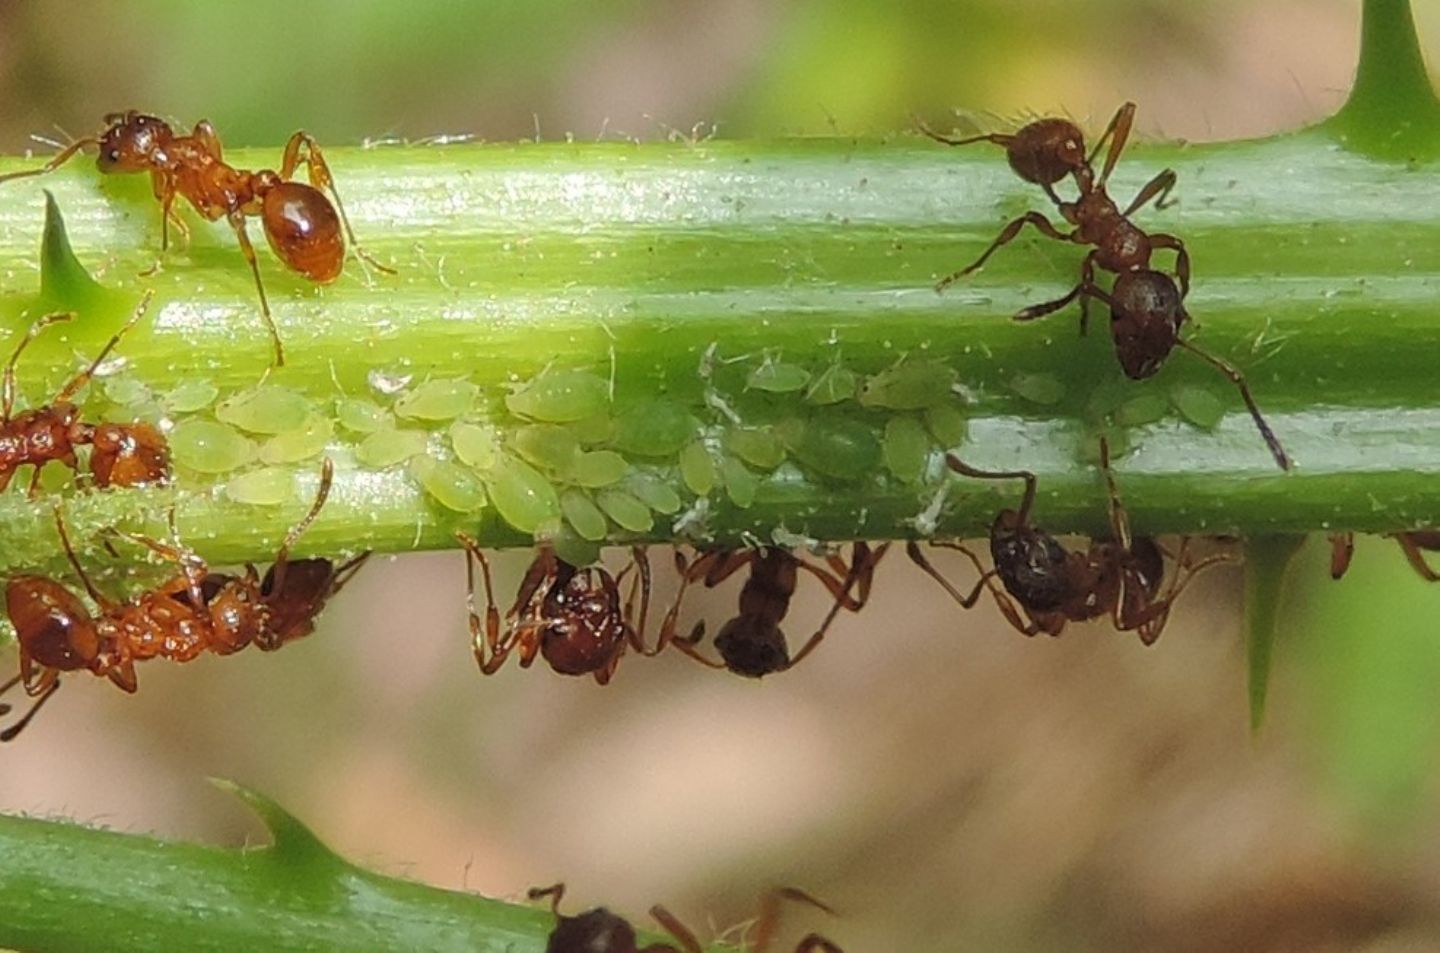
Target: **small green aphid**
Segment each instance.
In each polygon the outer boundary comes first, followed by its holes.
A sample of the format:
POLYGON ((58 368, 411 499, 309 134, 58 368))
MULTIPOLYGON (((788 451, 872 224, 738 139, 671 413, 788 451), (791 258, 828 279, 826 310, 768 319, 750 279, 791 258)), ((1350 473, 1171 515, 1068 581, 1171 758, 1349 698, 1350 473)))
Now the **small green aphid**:
POLYGON ((164 395, 162 404, 168 412, 178 414, 198 412, 212 405, 218 397, 219 390, 211 381, 201 379, 183 381, 164 395))
POLYGON ((700 427, 699 421, 687 410, 676 402, 664 400, 647 400, 628 408, 616 418, 611 444, 613 448, 630 455, 651 458, 671 458, 693 440, 700 427))
POLYGON ((586 540, 597 541, 604 539, 607 532, 607 523, 605 515, 595 503, 585 494, 579 490, 572 488, 564 491, 560 498, 561 508, 566 520, 579 536, 586 540))
POLYGON ((1225 414, 1226 410, 1224 401, 1209 389, 1190 385, 1179 385, 1170 392, 1171 402, 1179 414, 1193 425, 1206 429, 1212 429, 1219 425, 1225 414))
POLYGON ((621 490, 606 489, 598 491, 595 498, 598 505, 617 525, 632 532, 646 532, 653 527, 653 515, 648 507, 634 496, 621 490))
POLYGON ((534 378, 520 389, 504 398, 507 408, 516 415, 534 420, 555 423, 568 423, 582 420, 603 410, 609 403, 609 382, 595 373, 579 370, 549 370, 534 378))
POLYGON ((479 424, 463 421, 456 421, 449 429, 451 444, 457 458, 471 468, 483 472, 493 466, 500 453, 499 433, 489 424, 479 424))
POLYGON ((698 496, 705 497, 715 488, 719 480, 719 473, 715 461, 702 441, 696 440, 684 447, 679 456, 679 465, 682 479, 689 490, 698 496))
POLYGON ((1158 421, 1166 416, 1170 406, 1165 398, 1157 394, 1150 393, 1136 396, 1122 403, 1114 412, 1114 421, 1121 426, 1140 426, 1158 421))
POLYGON ((629 470, 630 466, 623 456, 613 451, 601 450, 580 453, 570 471, 569 476, 578 486, 595 488, 613 485, 621 480, 629 470))
POLYGON ((929 431, 942 447, 953 448, 964 442, 968 434, 968 417, 953 401, 927 408, 924 412, 925 423, 929 431))
POLYGON ((792 393, 804 389, 811 379, 810 372, 802 366, 767 360, 749 374, 746 381, 746 388, 773 393, 792 393))
POLYGON ((271 465, 295 463, 313 458, 322 453, 333 437, 333 424, 328 416, 318 413, 312 413, 301 427, 295 430, 276 435, 261 445, 259 455, 262 462, 271 465))
POLYGON ((249 433, 264 434, 277 434, 301 428, 312 409, 309 400, 301 393, 274 384, 260 384, 231 396, 218 404, 215 413, 217 419, 249 433))
POLYGON ((812 404, 825 406, 853 399, 857 396, 860 384, 859 375, 838 363, 832 364, 815 379, 803 397, 812 404))
POLYGON ((954 369, 938 361, 925 359, 903 361, 866 379, 861 389, 859 400, 863 406, 896 410, 920 410, 943 402, 953 395, 953 389, 958 380, 958 374, 954 369))
POLYGON ((227 424, 203 419, 189 419, 178 424, 168 437, 172 459, 176 465, 199 473, 214 474, 230 472, 253 461, 256 456, 256 445, 227 424))
POLYGON ((545 477, 527 463, 509 456, 501 456, 484 477, 484 482, 497 511, 505 522, 521 532, 534 533, 548 521, 557 520, 561 514, 559 498, 555 488, 545 477))
POLYGON ((682 499, 666 481, 656 474, 638 470, 631 473, 625 484, 626 489, 653 511, 668 515, 678 512, 682 505, 682 499))
POLYGON ((754 502, 759 484, 758 478, 737 458, 726 455, 720 468, 727 494, 734 504, 743 509, 749 508, 754 502))
POLYGON ((225 494, 236 503, 263 506, 274 506, 283 504, 293 499, 295 495, 294 475, 291 470, 281 467, 267 466, 232 477, 225 485, 225 494))
POLYGON ((122 375, 106 381, 104 385, 105 396, 110 402, 123 407, 131 406, 150 401, 153 395, 149 387, 142 381, 130 375, 122 375))
POLYGON ((901 481, 907 483, 917 483, 923 477, 931 446, 931 439, 925 428, 917 419, 908 416, 894 417, 887 423, 883 443, 884 458, 887 469, 901 481))
POLYGON ((426 452, 428 448, 428 433, 418 430, 406 430, 386 429, 370 434, 356 447, 356 459, 363 466, 374 469, 389 468, 426 452))
POLYGON ((478 391, 477 385, 463 379, 442 379, 426 381, 395 400, 394 411, 399 418, 428 421, 446 421, 460 417, 472 410, 478 391))
POLYGON ((487 499, 485 490, 479 479, 469 470, 446 460, 439 460, 427 455, 413 457, 408 466, 409 474, 418 481, 428 495, 446 508, 456 512, 469 513, 483 508, 487 499))
POLYGON ((548 541, 558 557, 573 566, 580 567, 590 566, 599 561, 601 553, 600 542, 584 538, 568 523, 548 523, 536 531, 536 538, 548 541))
POLYGON ((351 432, 359 434, 371 434, 394 425, 390 412, 372 401, 354 398, 341 398, 336 401, 337 418, 340 426, 351 432))
POLYGON ((785 447, 774 431, 768 427, 751 427, 733 426, 726 429, 723 446, 750 465, 766 470, 772 470, 785 460, 785 447))
POLYGON ((882 457, 881 445, 871 427, 861 422, 844 418, 818 417, 807 422, 794 421, 786 430, 787 445, 794 457, 808 469, 826 477, 845 481, 860 479, 880 468, 882 457))
POLYGON ((510 445, 517 454, 528 462, 562 476, 568 476, 581 452, 579 443, 573 432, 564 427, 547 424, 519 426, 511 434, 510 445))
POLYGON ((1016 374, 1010 381, 1010 389, 1028 402, 1042 406, 1053 406, 1064 400, 1067 390, 1065 383, 1054 375, 1046 373, 1016 374))

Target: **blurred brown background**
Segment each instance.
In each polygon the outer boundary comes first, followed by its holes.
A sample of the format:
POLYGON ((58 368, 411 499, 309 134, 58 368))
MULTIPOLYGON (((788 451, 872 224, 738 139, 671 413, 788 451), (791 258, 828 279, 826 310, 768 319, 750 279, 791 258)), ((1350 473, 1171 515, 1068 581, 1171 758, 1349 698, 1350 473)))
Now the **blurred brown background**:
MULTIPOLYGON (((536 669, 480 678, 465 645, 462 562, 452 553, 378 562, 328 612, 319 634, 281 653, 146 666, 136 698, 78 679, 0 760, 0 809, 70 816, 127 830, 235 844, 257 833, 243 809, 203 783, 207 774, 236 779, 278 798, 351 859, 446 886, 515 896, 532 884, 569 880, 575 906, 601 902, 635 914, 661 900, 703 931, 742 920, 767 884, 799 884, 839 906, 843 919, 796 918, 854 950, 1440 950, 1440 852, 1435 843, 1440 594, 1413 577, 1391 543, 1363 545, 1343 585, 1325 579, 1322 547, 1311 544, 1289 599, 1269 722, 1257 741, 1248 734, 1236 571, 1215 571, 1195 587, 1157 647, 1092 626, 1053 641, 1021 639, 987 606, 962 615, 900 557, 882 566, 872 607, 838 623, 824 649, 798 669, 754 685, 703 669, 683 658, 627 659, 608 689, 536 669)), ((0 150, 21 152, 31 136, 90 131, 104 112, 131 107, 214 122, 229 145, 277 144, 302 125, 328 143, 466 133, 489 139, 664 135, 703 123, 725 136, 890 132, 956 108, 1008 118, 1057 111, 1101 121, 1125 98, 1139 101, 1144 133, 1198 139, 1261 135, 1313 121, 1340 104, 1354 66, 1359 0, 792 0, 536 0, 466 4, 369 0, 203 4, 169 0, 18 2, 0 3, 0 150)), ((798 639, 825 611, 816 592, 804 591, 787 628, 798 639)), ((1440 56, 1440 3, 1416 3, 1433 62, 1440 56)), ((734 587, 691 603, 717 625, 733 609, 734 587)), ((502 559, 503 587, 513 587, 523 562, 502 559)))

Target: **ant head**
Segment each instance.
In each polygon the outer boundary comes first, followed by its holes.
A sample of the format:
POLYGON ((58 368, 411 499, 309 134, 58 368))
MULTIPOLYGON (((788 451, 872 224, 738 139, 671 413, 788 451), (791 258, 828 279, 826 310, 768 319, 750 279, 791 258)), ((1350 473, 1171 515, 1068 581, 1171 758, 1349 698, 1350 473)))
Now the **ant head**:
POLYGON ((780 628, 755 616, 740 615, 727 622, 716 636, 713 644, 730 672, 748 677, 757 678, 787 669, 790 663, 786 641, 780 628))
POLYGON ((335 581, 334 566, 330 560, 322 558, 290 560, 286 565, 283 589, 277 592, 275 586, 276 568, 272 565, 267 571, 258 591, 268 613, 267 647, 278 648, 280 644, 308 635, 313 630, 314 620, 331 594, 335 581))
POLYGON ((169 474, 169 454, 167 441, 156 428, 144 421, 129 425, 101 424, 95 427, 89 468, 98 486, 139 486, 165 482, 169 474))
POLYGON ((1148 598, 1152 600, 1158 597, 1163 580, 1165 567, 1163 553, 1152 537, 1135 537, 1132 541, 1130 550, 1126 558, 1128 572, 1131 580, 1139 583, 1140 588, 1148 598))
POLYGON ((612 576, 602 568, 596 567, 579 570, 558 558, 557 579, 544 599, 544 613, 547 624, 542 635, 541 654, 556 672, 569 675, 583 675, 598 672, 610 664, 625 641, 626 630, 618 589, 612 576))
POLYGON ((548 939, 546 951, 599 951, 625 953, 638 949, 635 931, 627 921, 602 906, 574 916, 565 916, 557 913, 557 922, 548 939))
POLYGON ((1026 125, 1017 132, 1007 150, 1008 159, 1013 170, 1026 181, 1042 185, 1053 185, 1071 174, 1088 168, 1083 133, 1073 122, 1058 118, 1045 118, 1026 125))
POLYGON ((1137 380, 1147 378, 1157 372, 1176 343, 1181 325, 1188 317, 1175 282, 1164 273, 1144 269, 1122 272, 1115 282, 1111 292, 1112 335, 1119 361, 1127 377, 1137 380))
POLYGON ((255 586, 254 576, 243 578, 220 574, 209 574, 201 584, 201 593, 207 604, 200 611, 209 615, 218 654, 226 654, 240 650, 254 642, 261 634, 265 622, 262 601, 255 586))
POLYGON ((156 117, 130 111, 123 114, 112 114, 106 118, 108 125, 99 141, 98 169, 105 173, 120 173, 141 171, 149 167, 153 154, 171 138, 171 130, 165 122, 156 117))
POLYGON ((66 671, 87 669, 100 658, 101 641, 90 612, 74 594, 55 581, 39 576, 15 576, 6 585, 6 605, 8 614, 23 652, 42 667, 66 671))

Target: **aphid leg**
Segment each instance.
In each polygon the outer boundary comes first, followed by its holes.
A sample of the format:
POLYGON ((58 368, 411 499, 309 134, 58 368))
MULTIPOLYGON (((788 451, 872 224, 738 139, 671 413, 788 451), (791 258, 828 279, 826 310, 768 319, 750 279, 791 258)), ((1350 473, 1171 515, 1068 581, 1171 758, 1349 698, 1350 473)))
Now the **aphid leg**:
POLYGON ((1430 567, 1420 547, 1409 533, 1399 533, 1394 537, 1400 545, 1410 564, 1421 577, 1430 582, 1440 581, 1440 575, 1430 567))
POLYGON ((1331 548, 1330 573, 1333 579, 1340 579, 1345 575, 1354 555, 1354 533, 1334 533, 1329 536, 1331 548))
POLYGON ((1241 372, 1223 360, 1204 351, 1180 337, 1175 343, 1210 364, 1230 379, 1237 387, 1258 429, 1277 464, 1283 470, 1289 470, 1291 465, 1289 458, 1262 415, 1241 372))
POLYGON ((1127 553, 1132 549, 1132 538, 1128 515, 1121 503, 1110 460, 1110 450, 1107 437, 1101 435, 1100 440, 1100 464, 1107 486, 1107 503, 1112 536, 1127 553))
POLYGON ((123 338, 146 314, 154 295, 153 290, 147 289, 142 295, 140 300, 132 314, 123 326, 112 336, 90 364, 66 384, 53 398, 52 403, 68 401, 93 378, 96 371, 123 338))
MULTIPOLYGON (((683 948, 684 953, 703 953, 703 947, 694 933, 664 907, 657 904, 650 909, 650 914, 683 948)), ((667 944, 657 944, 643 948, 640 953, 668 951, 673 949, 667 944)))
POLYGON ((243 254, 249 265, 253 275, 260 300, 262 316, 272 340, 275 353, 275 366, 284 366, 283 346, 272 315, 261 277, 256 254, 247 232, 243 213, 238 210, 232 210, 227 216, 227 220, 235 232, 243 254))
POLYGON ((327 456, 323 459, 320 479, 316 496, 305 516, 288 531, 277 553, 273 568, 272 585, 271 592, 275 594, 282 593, 291 549, 316 518, 327 499, 333 480, 333 460, 327 456))
POLYGON ((1150 236, 1150 241, 1153 248, 1173 249, 1176 254, 1176 273, 1182 299, 1188 295, 1191 271, 1189 255, 1182 241, 1173 235, 1158 233, 1150 236))
MULTIPOLYGON (((477 540, 458 530, 455 535, 466 551, 467 585, 467 607, 469 626, 472 639, 472 650, 478 664, 484 674, 493 674, 503 662, 504 656, 498 653, 500 634, 500 617, 494 599, 492 582, 488 563, 477 540), (483 623, 476 608, 474 564, 477 560, 480 565, 487 598, 487 607, 483 623)), ((563 894, 563 885, 556 885, 559 891, 563 894)))
POLYGON ((337 211, 352 249, 362 261, 387 274, 395 274, 396 270, 380 263, 364 250, 356 238, 327 164, 320 148, 312 136, 302 130, 292 135, 285 148, 280 175, 281 179, 291 179, 300 164, 306 164, 310 185, 327 192, 334 198, 337 211))
MULTIPOLYGON (((807 904, 833 916, 836 912, 827 905, 807 893, 796 888, 783 887, 770 890, 761 899, 760 910, 754 928, 754 937, 748 949, 755 953, 765 953, 769 948, 778 930, 784 901, 807 904)), ((797 950, 817 949, 838 952, 838 948, 814 934, 809 934, 797 950), (812 943, 808 948, 803 943, 819 939, 819 946, 812 943)))
MULTIPOLYGON (((0 732, 0 742, 9 742, 14 740, 32 720, 41 708, 58 690, 60 683, 58 670, 49 669, 40 679, 33 694, 38 696, 25 715, 12 725, 0 732)), ((0 689, 1 693, 14 684, 19 678, 6 682, 0 689)), ((8 706, 1 706, 0 715, 10 710, 8 706)))
POLYGON ((1043 214, 1031 211, 1010 222, 978 259, 968 266, 944 277, 935 286, 935 291, 940 292, 959 279, 981 268, 988 259, 996 250, 1014 240, 1025 224, 1029 223, 1048 237, 1058 240, 1068 242, 1073 240, 1073 235, 1060 232, 1043 214))
POLYGON ((1103 189, 1120 156, 1125 148, 1132 128, 1136 107, 1134 102, 1125 102, 1116 112, 1102 134, 1096 141, 1091 153, 1087 160, 1087 165, 1093 165, 1095 158, 1109 139, 1110 143, 1102 169, 1094 187, 1103 189))
POLYGON ((970 466, 950 452, 946 457, 947 466, 956 472, 973 478, 990 480, 1021 479, 1026 483, 1021 505, 1017 514, 1020 525, 1028 525, 1037 490, 1037 479, 1034 473, 1022 470, 1012 471, 984 471, 970 466))
POLYGON ((1121 214, 1127 218, 1154 199, 1156 210, 1162 210, 1174 203, 1167 200, 1177 181, 1177 174, 1172 169, 1165 169, 1149 181, 1137 194, 1130 204, 1121 214))
POLYGON ((7 423, 12 419, 16 392, 15 370, 19 359, 25 348, 46 328, 54 324, 72 320, 75 316, 75 312, 61 312, 44 315, 31 325, 16 347, 5 367, 3 374, 3 382, 0 382, 0 424, 7 423))
POLYGON ((94 137, 87 137, 71 143, 42 166, 34 169, 26 170, 0 175, 0 183, 21 178, 44 175, 58 168, 70 159, 85 146, 98 146, 99 140, 94 137))

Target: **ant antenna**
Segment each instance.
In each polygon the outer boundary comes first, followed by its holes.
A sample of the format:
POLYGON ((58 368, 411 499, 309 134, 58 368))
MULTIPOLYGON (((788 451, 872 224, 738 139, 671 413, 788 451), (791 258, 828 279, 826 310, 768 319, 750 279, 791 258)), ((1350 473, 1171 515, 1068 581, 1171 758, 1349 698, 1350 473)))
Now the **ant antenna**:
POLYGON ((1177 339, 1175 343, 1210 364, 1231 380, 1237 387, 1261 435, 1279 467, 1287 472, 1291 467, 1291 462, 1280 443, 1263 417, 1250 391, 1242 373, 1230 364, 1183 339, 1177 339))
POLYGON ((316 497, 309 511, 286 535, 277 554, 273 570, 273 580, 271 591, 275 593, 283 592, 284 579, 289 559, 289 551, 316 518, 327 499, 333 480, 333 460, 328 456, 323 459, 320 482, 316 497))
POLYGON ((27 346, 46 328, 52 325, 72 320, 76 317, 75 312, 59 312, 43 316, 31 325, 15 349, 6 365, 3 376, 3 382, 0 387, 4 394, 0 398, 0 420, 7 422, 11 419, 15 396, 15 369, 21 355, 27 346))
MULTIPOLYGON (((0 742, 9 742, 15 739, 33 719, 40 709, 58 690, 60 683, 57 677, 42 693, 29 710, 19 721, 0 732, 0 742)), ((21 676, 17 675, 0 687, 0 694, 4 693, 21 681, 21 676)), ((13 709, 9 704, 0 705, 0 715, 6 714, 13 709)))
POLYGON ((1122 548, 1127 552, 1131 551, 1132 539, 1128 516, 1119 503, 1119 495, 1110 462, 1110 450, 1107 436, 1101 435, 1100 440, 1100 464, 1106 480, 1108 492, 1107 502, 1112 530, 1122 548))
POLYGON ((154 289, 147 289, 143 294, 135 310, 127 321, 109 340, 85 371, 78 375, 57 394, 53 402, 66 401, 71 397, 92 378, 99 367, 121 340, 145 315, 154 296, 154 289))

